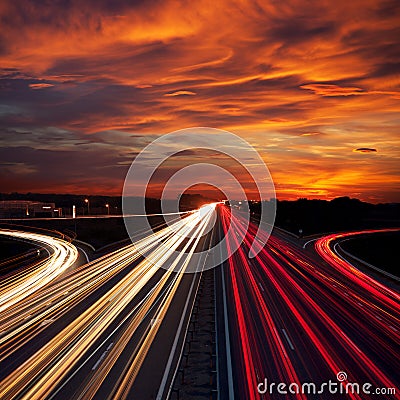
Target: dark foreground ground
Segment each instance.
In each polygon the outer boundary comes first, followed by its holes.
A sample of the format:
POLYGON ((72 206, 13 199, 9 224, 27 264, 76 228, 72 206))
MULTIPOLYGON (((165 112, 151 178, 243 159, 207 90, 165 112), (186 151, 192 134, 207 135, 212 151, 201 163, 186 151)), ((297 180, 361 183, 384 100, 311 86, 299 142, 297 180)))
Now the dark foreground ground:
POLYGON ((0 260, 4 260, 8 258, 18 256, 25 252, 29 251, 33 249, 33 246, 29 243, 0 237, 0 260))
POLYGON ((341 247, 346 251, 361 259, 394 275, 400 276, 400 270, 398 258, 399 256, 400 232, 394 233, 380 233, 352 239, 341 243, 341 247))

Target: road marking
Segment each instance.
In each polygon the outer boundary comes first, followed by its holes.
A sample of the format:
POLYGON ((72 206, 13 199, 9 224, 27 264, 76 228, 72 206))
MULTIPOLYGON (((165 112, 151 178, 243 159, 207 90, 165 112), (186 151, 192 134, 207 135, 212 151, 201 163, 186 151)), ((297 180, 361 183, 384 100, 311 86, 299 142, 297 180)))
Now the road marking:
POLYGON ((221 264, 222 289, 223 293, 224 319, 225 335, 227 362, 228 387, 228 399, 232 400, 236 397, 234 395, 233 382, 232 364, 231 353, 231 349, 229 333, 228 322, 227 312, 228 312, 226 296, 226 290, 224 273, 224 269, 221 264))
POLYGON ((99 365, 105 357, 108 351, 106 351, 108 350, 104 351, 98 360, 92 368, 92 371, 94 371, 99 365))
POLYGON ((316 238, 314 239, 309 240, 303 245, 303 249, 305 249, 307 245, 308 244, 319 239, 320 238, 316 238))
POLYGON ((259 281, 259 285, 262 291, 265 291, 261 283, 259 281))
MULTIPOLYGON (((73 242, 75 242, 83 244, 89 247, 92 251, 96 251, 96 249, 89 243, 76 239, 74 239, 73 242)), ((84 250, 79 247, 83 252, 84 250)))
POLYGON ((288 336, 285 330, 286 329, 282 329, 282 331, 291 349, 291 350, 295 350, 293 345, 288 336))
POLYGON ((99 365, 102 362, 106 355, 109 351, 113 345, 113 342, 110 343, 110 344, 102 354, 98 360, 92 368, 92 371, 94 371, 99 365))
MULTIPOLYGON (((194 285, 195 281, 196 281, 196 277, 194 277, 186 300, 181 319, 180 320, 173 343, 163 376, 156 398, 157 400, 161 400, 163 396, 172 364, 175 353, 177 347, 183 324, 186 315, 194 285)), ((172 388, 173 382, 178 368, 179 368, 179 360, 171 382, 170 391, 172 388)), ((189 317, 187 325, 188 328, 190 321, 190 317, 189 317)), ((198 281, 198 285, 199 285, 201 277, 201 273, 198 281)), ((193 309, 194 300, 191 308, 193 309)), ((183 347, 182 345, 181 354, 183 351, 183 347)), ((167 398, 170 397, 168 393, 167 398)))
POLYGON ((82 248, 78 246, 76 246, 83 254, 85 256, 87 263, 91 263, 90 262, 87 252, 82 248))
POLYGON ((359 258, 344 250, 339 244, 345 241, 352 240, 350 239, 344 239, 346 240, 342 240, 335 245, 334 248, 336 255, 349 264, 356 272, 360 272, 360 270, 353 265, 349 260, 342 255, 337 252, 336 247, 337 246, 339 247, 341 252, 345 254, 346 256, 350 257, 360 263, 376 271, 385 276, 398 282, 400 282, 400 278, 381 269, 359 258))
POLYGON ((112 341, 109 346, 108 346, 106 350, 109 351, 112 347, 114 343, 112 341))
POLYGON ((389 328, 396 332, 398 331, 396 328, 391 325, 389 325, 389 328))

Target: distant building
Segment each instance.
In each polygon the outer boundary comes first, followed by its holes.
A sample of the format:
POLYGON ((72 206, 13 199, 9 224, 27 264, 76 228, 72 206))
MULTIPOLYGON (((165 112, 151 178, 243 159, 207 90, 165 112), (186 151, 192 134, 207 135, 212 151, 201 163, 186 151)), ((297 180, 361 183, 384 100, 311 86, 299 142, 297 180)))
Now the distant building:
POLYGON ((48 203, 32 201, 20 200, 8 200, 6 201, 0 201, 0 218, 29 218, 36 217, 34 218, 47 217, 57 217, 62 215, 61 209, 56 208, 54 203, 48 203))

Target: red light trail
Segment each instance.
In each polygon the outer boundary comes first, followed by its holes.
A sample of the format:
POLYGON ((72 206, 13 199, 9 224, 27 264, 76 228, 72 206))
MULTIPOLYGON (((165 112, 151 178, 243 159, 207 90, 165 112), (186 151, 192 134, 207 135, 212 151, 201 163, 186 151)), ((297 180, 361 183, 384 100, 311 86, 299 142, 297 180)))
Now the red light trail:
MULTIPOLYGON (((244 365, 247 398, 259 398, 255 381, 267 377, 276 381, 298 382, 312 373, 318 372, 332 378, 341 370, 351 371, 352 377, 361 382, 367 380, 377 386, 396 387, 389 375, 390 369, 400 369, 395 349, 400 340, 399 313, 399 296, 393 291, 349 265, 329 248, 332 241, 351 234, 332 235, 319 239, 316 244, 317 253, 324 259, 319 261, 317 255, 309 256, 301 248, 282 240, 276 235, 271 235, 268 243, 252 260, 246 255, 253 244, 258 227, 251 222, 247 230, 245 220, 233 215, 228 207, 219 207, 223 230, 227 237, 228 247, 238 242, 239 238, 243 238, 241 245, 228 262, 236 315, 238 322, 238 337, 244 365), (265 346, 271 349, 272 357, 265 357, 265 346), (293 347, 305 349, 300 355, 293 347), (229 222, 233 227, 233 233, 228 232, 229 222), (288 336, 290 326, 292 341, 288 336), (381 360, 385 360, 383 369, 381 360)), ((361 399, 359 395, 349 393, 350 398, 361 399)))

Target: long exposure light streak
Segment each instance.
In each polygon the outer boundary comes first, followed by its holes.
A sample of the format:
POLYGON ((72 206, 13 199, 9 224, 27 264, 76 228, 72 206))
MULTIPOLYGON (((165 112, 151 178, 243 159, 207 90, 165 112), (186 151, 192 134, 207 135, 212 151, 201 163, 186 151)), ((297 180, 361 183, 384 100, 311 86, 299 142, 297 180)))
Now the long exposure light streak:
MULTIPOLYGON (((0 399, 56 400, 67 387, 72 400, 83 400, 96 398, 129 399, 138 376, 167 314, 178 295, 184 275, 192 262, 200 263, 200 259, 193 256, 205 245, 203 239, 213 230, 216 219, 226 239, 227 253, 233 248, 238 248, 227 261, 225 273, 233 314, 230 320, 238 395, 242 398, 259 399, 258 384, 264 377, 281 382, 292 382, 300 387, 303 381, 312 378, 319 382, 336 376, 339 371, 348 371, 356 381, 366 379, 378 387, 397 387, 392 371, 400 369, 395 349, 400 340, 399 297, 395 290, 388 288, 346 262, 331 248, 337 241, 362 232, 329 235, 316 241, 316 254, 303 250, 301 246, 287 241, 278 234, 271 235, 266 246, 255 238, 260 234, 257 226, 221 203, 216 203, 179 217, 172 223, 131 244, 80 267, 64 269, 62 274, 48 281, 8 307, 0 315, 0 362, 11 360, 15 352, 31 341, 51 324, 57 325, 61 317, 72 309, 80 309, 79 313, 59 328, 43 344, 7 373, 0 383, 0 399), (86 372, 85 378, 73 386, 82 367, 86 372), (250 258, 248 251, 255 247, 257 256, 250 258), (103 355, 98 359, 98 352, 104 350, 103 355)), ((6 287, 25 283, 22 274, 16 278, 9 273, 6 287)), ((31 278, 43 261, 35 262, 22 271, 31 278)), ((309 396, 300 392, 281 397, 304 399, 309 396)), ((358 393, 348 393, 350 399, 362 399, 358 393)))
MULTIPOLYGON (((309 258, 295 246, 281 240, 275 236, 271 236, 267 246, 251 261, 245 255, 253 243, 257 228, 252 222, 246 230, 246 222, 232 215, 228 207, 221 207, 220 212, 225 232, 229 221, 237 235, 228 236, 228 242, 235 242, 239 236, 245 238, 233 261, 229 260, 231 282, 238 323, 238 329, 247 384, 244 393, 247 398, 257 398, 254 371, 260 376, 276 377, 287 382, 296 382, 295 378, 280 368, 284 360, 289 363, 298 363, 298 357, 293 350, 293 343, 285 339, 288 329, 283 330, 287 325, 292 327, 292 332, 302 332, 294 342, 307 340, 307 354, 315 354, 308 362, 320 360, 318 370, 322 371, 325 364, 331 372, 328 376, 333 376, 344 368, 379 386, 396 387, 395 383, 387 374, 399 364, 394 349, 399 341, 399 303, 395 292, 378 284, 376 288, 366 285, 367 278, 361 282, 360 274, 340 259, 328 256, 332 251, 324 246, 325 261, 335 262, 335 269, 324 264, 319 264, 309 258), (282 336, 275 343, 270 341, 271 332, 278 332, 277 326, 271 325, 269 330, 261 334, 264 324, 269 321, 269 313, 273 314, 273 323, 282 327, 282 336), (261 343, 269 342, 269 347, 282 352, 280 357, 271 359, 273 367, 266 360, 261 343), (374 360, 386 361, 389 369, 382 370, 374 360), (361 337, 357 334, 361 329, 365 334, 361 337), (255 326, 255 320, 262 322, 255 326), (282 342, 288 343, 283 347, 282 342)), ((320 247, 341 235, 333 235, 316 243, 320 247)), ((356 393, 349 393, 350 398, 361 399, 356 393)), ((303 368, 309 368, 305 355, 303 368)))
POLYGON ((78 256, 78 252, 74 245, 65 241, 64 240, 35 233, 7 230, 1 229, 0 235, 3 235, 32 242, 40 247, 49 248, 51 252, 50 256, 33 270, 26 272, 14 274, 8 277, 2 281, 0 289, 0 312, 3 312, 13 305, 31 295, 67 270, 76 260, 78 256))
MULTIPOLYGON (((206 214, 201 216, 193 213, 166 228, 131 246, 127 246, 122 252, 118 251, 86 266, 86 271, 82 269, 77 274, 71 274, 67 287, 63 285, 60 290, 75 288, 74 298, 90 290, 85 281, 91 285, 103 282, 105 272, 111 267, 126 265, 146 252, 147 257, 69 325, 53 338, 35 354, 20 366, 0 383, 0 398, 9 399, 16 397, 34 399, 42 399, 49 396, 66 375, 77 363, 90 346, 131 302, 160 268, 189 237, 187 243, 172 264, 178 263, 180 258, 185 257, 181 270, 185 270, 200 238, 207 228, 213 209, 212 207, 206 214), (84 284, 80 287, 75 285, 82 284, 82 279, 84 284), (188 254, 184 251, 189 248, 188 254)), ((151 289, 151 294, 135 312, 134 319, 130 322, 127 337, 131 335, 141 322, 172 273, 171 268, 166 271, 162 269, 165 273, 156 286, 151 289)), ((176 276, 175 281, 157 312, 158 318, 162 318, 171 302, 182 275, 180 272, 176 276)), ((157 331, 157 324, 150 330, 151 334, 144 342, 139 359, 143 360, 151 341, 157 331)), ((56 300, 56 304, 72 302, 72 298, 58 300, 53 298, 50 288, 45 301, 56 300)), ((104 378, 103 374, 98 381, 97 387, 104 378)), ((35 323, 44 317, 42 312, 35 323)), ((24 331, 17 328, 18 335, 24 331)), ((115 346, 116 350, 124 347, 115 346)), ((130 370, 127 376, 132 374, 130 370)))
POLYGON ((391 229, 367 230, 363 231, 333 234, 323 237, 316 241, 315 247, 320 256, 342 274, 355 283, 367 289, 374 297, 378 301, 382 302, 393 309, 398 310, 400 300, 400 296, 394 291, 374 279, 361 271, 355 268, 342 258, 335 253, 332 247, 333 242, 346 238, 368 234, 390 232, 398 232, 400 229, 396 228, 391 229))
MULTIPOLYGON (((185 259, 179 271, 174 280, 174 284, 169 288, 168 293, 163 301, 158 308, 157 312, 154 317, 154 321, 161 321, 164 317, 173 299, 184 273, 187 268, 195 250, 199 242, 205 231, 207 231, 215 206, 211 207, 208 207, 206 211, 199 211, 198 217, 201 217, 199 226, 192 237, 185 246, 181 253, 173 263, 177 264, 180 258, 185 254, 185 259), (185 253, 187 249, 189 252, 185 253)), ((116 386, 116 391, 109 398, 127 399, 129 395, 129 392, 138 373, 140 367, 160 326, 159 322, 152 325, 144 338, 142 343, 129 367, 116 386)))
POLYGON ((0 339, 0 361, 7 357, 10 353, 20 347, 30 339, 32 335, 37 333, 45 328, 44 322, 52 321, 59 317, 69 309, 140 257, 142 253, 152 249, 162 240, 172 233, 166 229, 150 235, 140 241, 104 256, 67 274, 64 279, 34 293, 29 297, 29 301, 18 304, 0 315, 1 334, 0 339))

